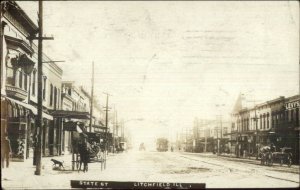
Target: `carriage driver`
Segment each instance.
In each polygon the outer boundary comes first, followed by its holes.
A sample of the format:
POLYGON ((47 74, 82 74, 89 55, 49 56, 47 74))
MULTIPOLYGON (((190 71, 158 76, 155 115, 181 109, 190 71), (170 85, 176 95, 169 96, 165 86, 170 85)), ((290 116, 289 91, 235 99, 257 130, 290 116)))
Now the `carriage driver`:
POLYGON ((272 142, 270 146, 270 151, 273 152, 277 151, 276 150, 276 148, 274 144, 272 142))

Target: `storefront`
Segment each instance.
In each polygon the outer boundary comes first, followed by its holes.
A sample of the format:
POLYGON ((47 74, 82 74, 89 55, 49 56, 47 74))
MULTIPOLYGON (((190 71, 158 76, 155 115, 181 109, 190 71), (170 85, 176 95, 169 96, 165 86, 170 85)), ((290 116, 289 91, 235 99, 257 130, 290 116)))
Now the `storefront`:
POLYGON ((10 141, 12 152, 12 159, 15 161, 24 161, 26 157, 27 135, 27 118, 29 111, 25 108, 17 103, 6 98, 1 99, 1 139, 5 138, 5 134, 7 134, 10 141))
POLYGON ((54 129, 53 129, 49 138, 51 139, 51 153, 60 155, 61 154, 72 153, 72 145, 73 139, 77 137, 78 133, 82 133, 87 126, 87 122, 89 119, 89 113, 87 112, 72 111, 66 110, 56 110, 51 112, 54 118, 54 122, 50 125, 52 125, 54 129))
MULTIPOLYGON (((37 113, 37 109, 33 106, 17 100, 7 97, 1 97, 1 138, 3 139, 5 134, 7 133, 11 144, 12 152, 12 161, 23 161, 28 158, 33 147, 33 143, 35 138, 36 130, 35 121, 37 113)), ((49 123, 49 120, 53 120, 52 116, 51 116, 43 112, 44 128, 44 139, 46 139, 45 136, 47 136, 47 123, 49 123)), ((43 152, 45 152, 46 146, 44 146, 43 152)), ((46 141, 42 144, 46 145, 46 141)))
POLYGON ((279 129, 277 131, 281 130, 281 134, 278 138, 278 140, 282 146, 288 147, 292 148, 293 159, 293 163, 299 163, 299 148, 300 140, 299 136, 300 128, 300 121, 299 123, 300 113, 299 111, 300 107, 300 95, 296 95, 288 98, 286 98, 285 105, 285 124, 279 129))

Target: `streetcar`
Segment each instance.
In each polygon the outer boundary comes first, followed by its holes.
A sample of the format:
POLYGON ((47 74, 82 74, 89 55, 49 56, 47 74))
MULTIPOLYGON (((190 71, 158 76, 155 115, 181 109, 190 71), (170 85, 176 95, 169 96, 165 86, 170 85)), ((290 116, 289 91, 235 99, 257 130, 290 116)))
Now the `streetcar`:
POLYGON ((165 152, 168 151, 168 139, 164 138, 158 138, 156 142, 156 147, 157 151, 161 152, 165 152))

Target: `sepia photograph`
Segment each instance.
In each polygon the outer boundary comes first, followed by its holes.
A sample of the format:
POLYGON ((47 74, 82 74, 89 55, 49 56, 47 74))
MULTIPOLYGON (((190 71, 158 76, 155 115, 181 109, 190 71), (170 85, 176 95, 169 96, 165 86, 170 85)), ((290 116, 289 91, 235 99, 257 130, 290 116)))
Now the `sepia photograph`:
POLYGON ((1 70, 1 189, 170 189, 299 188, 300 178, 299 158, 300 130, 300 112, 299 1, 148 1, 28 0, 24 1, 2 0, 0 21, 1 25, 0 48, 1 70))

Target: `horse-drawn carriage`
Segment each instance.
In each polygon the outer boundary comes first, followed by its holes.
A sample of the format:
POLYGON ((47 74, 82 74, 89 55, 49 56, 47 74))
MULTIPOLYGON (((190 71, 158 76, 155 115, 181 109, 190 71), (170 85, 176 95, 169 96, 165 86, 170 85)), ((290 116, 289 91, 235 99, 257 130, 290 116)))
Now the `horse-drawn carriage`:
POLYGON ((284 165, 282 164, 287 164, 287 165, 289 168, 292 164, 292 155, 291 151, 292 149, 288 147, 283 147, 280 152, 273 152, 272 155, 272 164, 275 161, 279 162, 280 166, 284 165))
POLYGON ((270 166, 273 165, 274 162, 278 162, 280 165, 281 167, 283 164, 287 164, 289 168, 292 164, 292 155, 291 151, 292 149, 288 147, 284 147, 280 149, 282 151, 278 152, 277 153, 275 147, 273 147, 265 146, 260 149, 261 163, 262 165, 266 165, 270 166))
POLYGON ((76 169, 80 170, 83 162, 84 166, 84 171, 87 171, 87 167, 88 163, 95 162, 101 162, 101 167, 102 169, 102 164, 104 160, 102 150, 101 152, 100 137, 93 133, 82 133, 75 139, 73 139, 73 155, 72 162, 77 164, 76 165, 76 169))

